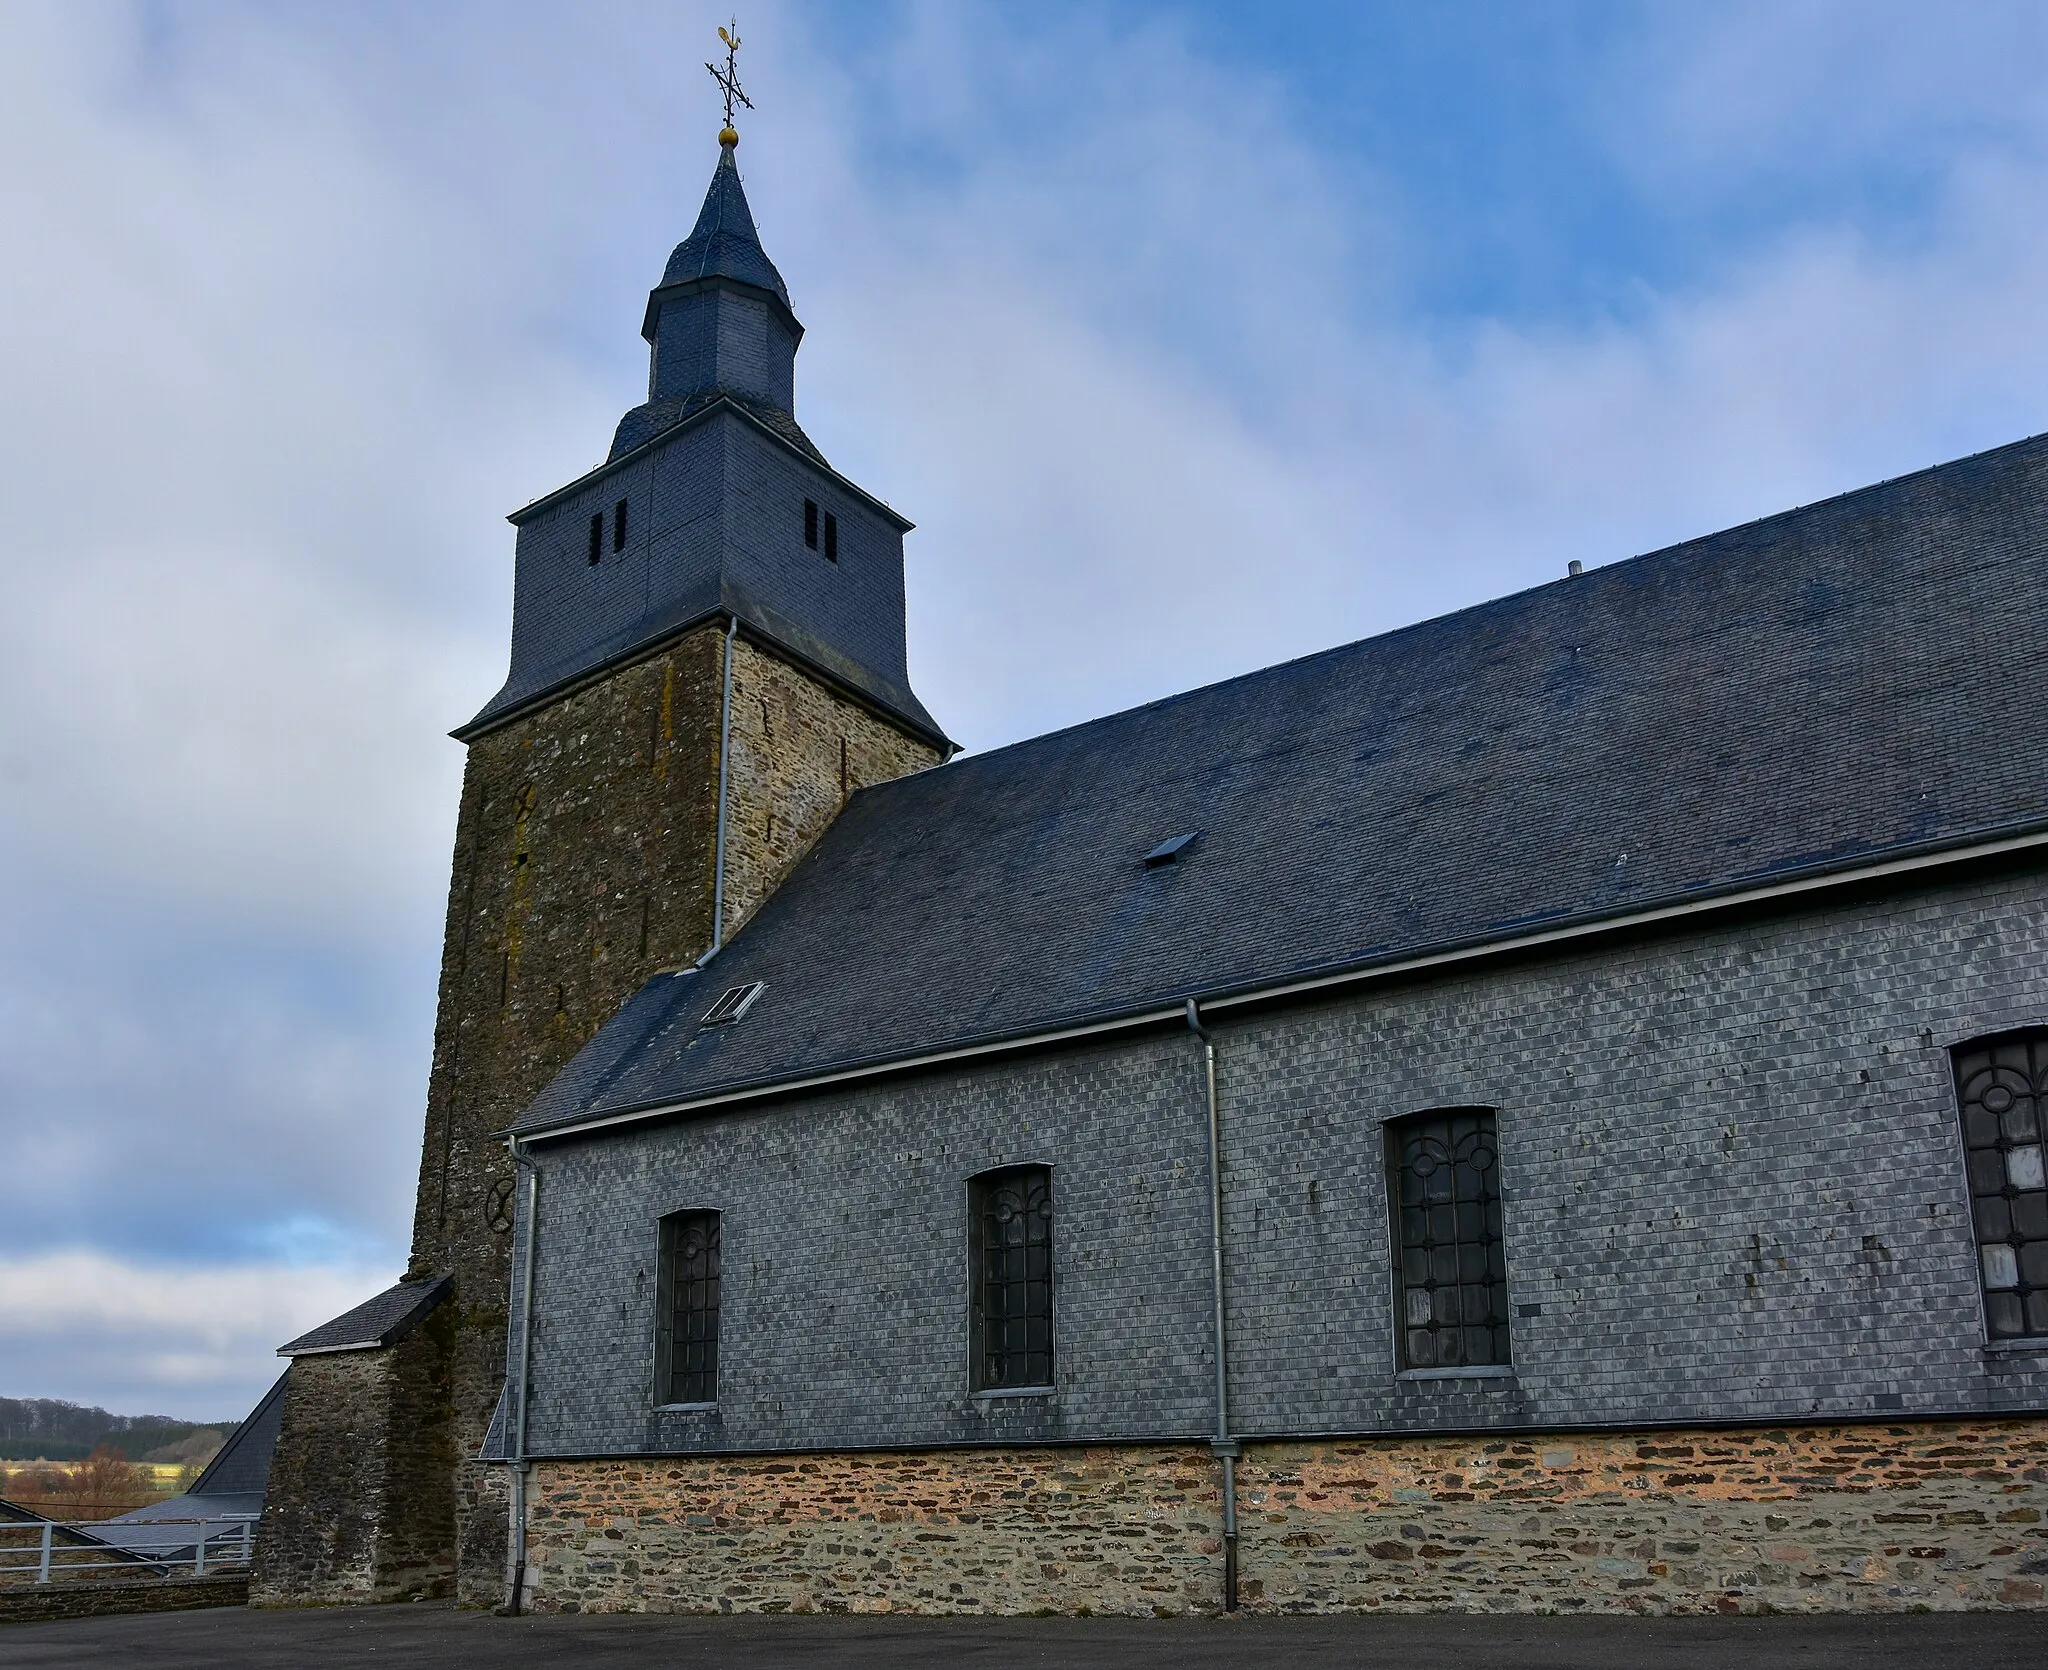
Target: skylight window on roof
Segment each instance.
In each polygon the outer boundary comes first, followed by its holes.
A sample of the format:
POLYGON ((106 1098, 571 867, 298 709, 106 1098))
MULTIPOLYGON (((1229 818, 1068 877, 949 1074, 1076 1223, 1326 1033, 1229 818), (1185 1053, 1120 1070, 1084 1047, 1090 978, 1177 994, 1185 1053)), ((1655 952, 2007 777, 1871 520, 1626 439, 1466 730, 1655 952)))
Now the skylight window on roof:
POLYGON ((765 982, 757 981, 727 989, 705 1015, 701 1024, 708 1026, 734 1023, 741 1019, 765 989, 765 982))
POLYGON ((1144 856, 1145 867, 1154 868, 1177 862, 1199 838, 1199 831, 1190 831, 1172 837, 1162 842, 1144 856))

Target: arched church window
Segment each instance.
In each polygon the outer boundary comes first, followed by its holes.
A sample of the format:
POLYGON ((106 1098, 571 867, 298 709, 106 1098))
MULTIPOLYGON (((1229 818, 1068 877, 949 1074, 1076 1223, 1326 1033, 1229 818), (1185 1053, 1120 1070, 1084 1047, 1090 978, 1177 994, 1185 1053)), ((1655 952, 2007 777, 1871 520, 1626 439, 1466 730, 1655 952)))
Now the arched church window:
POLYGON ((2048 1337, 2048 1173, 2044 1173, 2044 1102, 2048 1102, 2048 1029, 2033 1029, 1974 1040, 1954 1047, 1951 1056, 1964 1145, 1988 1332, 1993 1340, 2048 1337))
POLYGON ((666 1405, 709 1405, 717 1402, 718 1333, 721 1276, 720 1213, 698 1209, 672 1214, 661 1220, 657 1292, 658 1324, 656 1375, 657 1402, 666 1405))
POLYGON ((1051 1173, 1046 1166, 1021 1166, 988 1173, 970 1180, 970 1336, 974 1391, 1050 1388, 1053 1383, 1053 1302, 1051 1173))
POLYGON ((1386 1127, 1395 1255, 1394 1287, 1400 1364, 1405 1370, 1507 1365, 1511 1360, 1496 1118, 1491 1108, 1435 1110, 1394 1121, 1386 1127))

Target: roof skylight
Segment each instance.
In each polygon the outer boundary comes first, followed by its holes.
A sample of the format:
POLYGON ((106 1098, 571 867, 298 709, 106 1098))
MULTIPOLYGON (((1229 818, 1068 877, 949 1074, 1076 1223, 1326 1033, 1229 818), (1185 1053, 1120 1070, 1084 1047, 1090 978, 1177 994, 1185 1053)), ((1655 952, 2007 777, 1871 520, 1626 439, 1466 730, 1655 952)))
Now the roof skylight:
POLYGON ((756 981, 726 989, 700 1023, 706 1026, 735 1023, 743 1017, 765 988, 765 982, 756 981))

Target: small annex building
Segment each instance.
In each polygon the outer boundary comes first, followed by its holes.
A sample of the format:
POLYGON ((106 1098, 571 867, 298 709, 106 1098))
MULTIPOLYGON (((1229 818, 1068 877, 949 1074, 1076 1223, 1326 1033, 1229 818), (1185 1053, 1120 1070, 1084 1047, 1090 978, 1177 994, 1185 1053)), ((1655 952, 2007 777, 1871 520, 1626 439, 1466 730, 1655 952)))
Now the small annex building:
POLYGON ((2040 1606, 2048 1592, 2048 637, 2048 439, 2029 440, 1034 740, 961 759, 909 687, 901 516, 833 471, 794 419, 792 367, 801 328, 758 240, 727 142, 701 217, 649 301, 650 401, 625 417, 606 464, 518 514, 512 676, 471 725, 411 1270, 362 1315, 296 1344, 257 1590, 273 1602, 433 1591, 540 1609, 1190 1612, 1217 1609, 1717 1610, 2040 1606), (306 1462, 341 1419, 364 1441, 351 1479, 306 1462))

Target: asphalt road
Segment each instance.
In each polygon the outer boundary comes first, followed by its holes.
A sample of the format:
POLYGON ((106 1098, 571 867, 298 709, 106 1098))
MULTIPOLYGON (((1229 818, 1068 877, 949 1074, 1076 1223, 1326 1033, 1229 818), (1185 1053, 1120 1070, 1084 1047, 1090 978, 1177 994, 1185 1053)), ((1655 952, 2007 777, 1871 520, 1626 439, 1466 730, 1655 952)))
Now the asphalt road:
POLYGON ((2048 1670, 2048 1613, 1683 1619, 1418 1617, 1244 1618, 1221 1620, 560 1617, 500 1619, 437 1604, 375 1608, 255 1612, 233 1609, 0 1626, 0 1666, 108 1670, 241 1670, 245 1667, 433 1666, 435 1670, 511 1670, 543 1664, 593 1670, 625 1665, 693 1670, 823 1670, 827 1667, 1057 1666, 1085 1670, 1238 1670, 1265 1665, 1315 1670, 1386 1665, 1394 1670, 1684 1670, 1791 1666, 1809 1670, 2048 1670))

